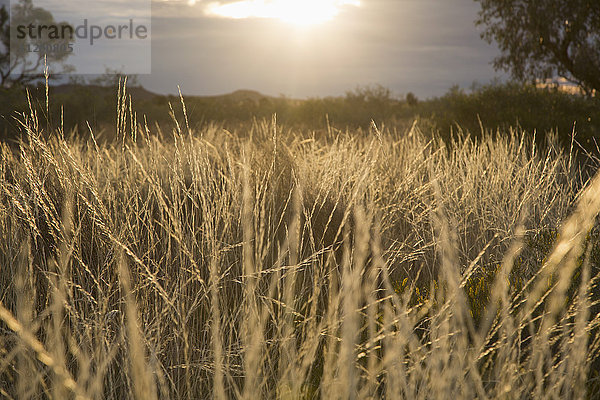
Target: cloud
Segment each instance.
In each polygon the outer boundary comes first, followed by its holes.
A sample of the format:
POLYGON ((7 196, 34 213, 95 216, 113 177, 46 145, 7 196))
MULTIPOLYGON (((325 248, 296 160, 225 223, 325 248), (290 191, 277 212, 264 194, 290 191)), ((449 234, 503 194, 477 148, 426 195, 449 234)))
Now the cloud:
POLYGON ((207 15, 211 16, 235 19, 260 18, 267 19, 277 19, 287 22, 303 24, 311 24, 324 22, 332 19, 340 13, 341 9, 347 6, 357 6, 361 3, 357 0, 237 0, 239 1, 227 2, 220 1, 207 4, 205 10, 207 15))
MULTIPOLYGON (((496 75, 489 63, 498 50, 481 40, 474 24, 479 5, 471 0, 362 0, 359 7, 338 4, 339 15, 333 22, 315 25, 308 29, 294 29, 277 19, 259 18, 255 9, 243 19, 207 14, 207 6, 235 4, 242 0, 198 0, 193 7, 188 6, 188 0, 153 0, 152 75, 139 80, 150 89, 166 93, 177 93, 177 83, 189 94, 220 94, 243 88, 255 89, 268 94, 277 95, 281 93, 294 97, 324 96, 341 94, 357 85, 380 83, 398 92, 412 91, 420 97, 441 95, 454 83, 467 87, 475 80, 486 82, 496 75)), ((321 0, 320 5, 329 1, 321 0)))

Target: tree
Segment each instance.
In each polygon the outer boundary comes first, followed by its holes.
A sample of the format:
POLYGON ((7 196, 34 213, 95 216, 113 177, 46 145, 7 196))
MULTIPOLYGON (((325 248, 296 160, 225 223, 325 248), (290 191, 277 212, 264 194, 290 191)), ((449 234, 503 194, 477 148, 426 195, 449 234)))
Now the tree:
POLYGON ((71 72, 71 68, 64 63, 70 54, 68 45, 74 41, 71 37, 51 38, 47 28, 42 35, 27 36, 21 40, 16 34, 16 30, 19 26, 28 28, 30 26, 41 27, 56 26, 60 31, 62 27, 69 26, 67 22, 56 22, 50 12, 40 7, 34 7, 31 0, 21 0, 12 7, 12 15, 10 15, 5 5, 0 6, 0 87, 6 87, 18 83, 24 84, 34 82, 44 77, 44 65, 62 66, 61 71, 51 71, 57 73, 71 72))
POLYGON ((488 43, 496 42, 502 54, 494 60, 494 67, 511 73, 513 77, 520 81, 561 77, 579 85, 589 94, 596 90, 600 90, 600 0, 475 0, 482 6, 476 24, 486 28, 481 35, 488 43))
POLYGON ((413 107, 417 106, 419 101, 417 97, 414 93, 410 92, 409 91, 406 95, 406 104, 407 102, 408 106, 413 107))

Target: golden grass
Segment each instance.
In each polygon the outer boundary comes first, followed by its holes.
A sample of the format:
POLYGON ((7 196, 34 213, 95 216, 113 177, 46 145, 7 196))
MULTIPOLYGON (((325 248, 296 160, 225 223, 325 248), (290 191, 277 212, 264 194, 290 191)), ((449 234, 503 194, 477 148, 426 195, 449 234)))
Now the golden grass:
POLYGON ((598 355, 596 216, 600 211, 600 178, 586 179, 570 153, 551 147, 542 151, 523 133, 512 131, 495 138, 488 134, 476 143, 465 136, 451 147, 416 127, 402 135, 374 126, 370 132, 303 132, 285 131, 274 122, 257 122, 243 132, 231 133, 214 126, 192 133, 187 123, 175 124, 171 136, 137 123, 121 94, 117 143, 99 146, 94 140, 64 139, 60 133, 43 132, 34 112, 21 118, 25 136, 17 151, 3 145, 0 154, 0 396, 19 399, 52 398, 219 398, 392 398, 580 398, 598 395, 593 369, 598 355), (552 247, 539 238, 557 238, 552 247))

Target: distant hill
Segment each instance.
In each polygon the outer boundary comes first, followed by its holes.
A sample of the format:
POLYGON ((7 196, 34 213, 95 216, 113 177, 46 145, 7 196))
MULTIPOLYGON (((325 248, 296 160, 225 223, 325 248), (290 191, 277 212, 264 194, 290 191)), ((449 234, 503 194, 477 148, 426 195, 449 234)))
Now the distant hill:
POLYGON ((192 96, 195 97, 203 97, 209 99, 226 99, 234 102, 247 101, 249 100, 254 102, 258 102, 262 99, 268 98, 270 97, 253 90, 237 90, 233 92, 228 94, 212 96, 192 96))
MULTIPOLYGON (((258 102, 262 99, 273 98, 257 91, 244 89, 242 90, 237 90, 231 93, 219 95, 209 95, 205 96, 191 95, 183 95, 187 99, 191 99, 196 98, 210 100, 226 100, 234 103, 247 101, 258 102)), ((97 85, 65 84, 51 86, 50 91, 51 95, 68 95, 83 90, 89 91, 101 96, 109 95, 113 95, 116 89, 113 87, 109 87, 97 85)), ((153 100, 160 97, 177 97, 177 95, 163 95, 152 92, 140 86, 134 86, 132 87, 127 87, 127 93, 131 95, 134 100, 142 101, 153 100)))

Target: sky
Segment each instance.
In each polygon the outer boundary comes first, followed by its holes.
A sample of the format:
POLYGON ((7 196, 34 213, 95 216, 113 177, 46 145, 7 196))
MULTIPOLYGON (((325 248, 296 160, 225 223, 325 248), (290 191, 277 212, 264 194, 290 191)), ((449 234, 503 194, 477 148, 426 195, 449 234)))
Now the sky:
MULTIPOLYGON (((390 89, 396 97, 412 92, 421 98, 443 95, 453 84, 467 89, 474 83, 487 83, 496 78, 504 79, 504 74, 495 72, 490 63, 499 51, 479 38, 481 28, 474 25, 480 5, 473 0, 127 0, 96 0, 93 4, 107 3, 106 14, 116 19, 115 4, 119 5, 122 19, 131 13, 132 3, 151 2, 151 44, 141 57, 123 47, 120 54, 114 40, 107 51, 95 46, 94 65, 100 65, 97 58, 124 60, 129 55, 127 63, 141 70, 151 69, 151 74, 138 76, 138 82, 152 92, 176 94, 179 86, 186 95, 212 95, 229 93, 240 89, 255 90, 268 95, 297 98, 337 96, 361 86, 381 85, 390 89)), ((33 0, 48 3, 47 8, 58 8, 50 4, 68 2, 79 9, 82 16, 103 20, 97 10, 91 17, 86 0, 33 0)))
POLYGON ((495 72, 490 63, 499 51, 480 38, 480 29, 474 25, 480 5, 472 0, 362 0, 358 7, 352 3, 338 7, 338 15, 327 21, 308 26, 300 26, 274 18, 251 17, 234 19, 215 15, 209 11, 227 2, 167 0, 153 3, 152 16, 152 75, 140 77, 139 81, 148 89, 164 93, 176 93, 178 84, 186 94, 219 94, 241 89, 256 90, 265 94, 299 98, 340 95, 359 86, 379 84, 389 88, 398 96, 411 91, 421 98, 442 95, 453 85, 469 88, 474 82, 486 83, 503 74, 495 72))

